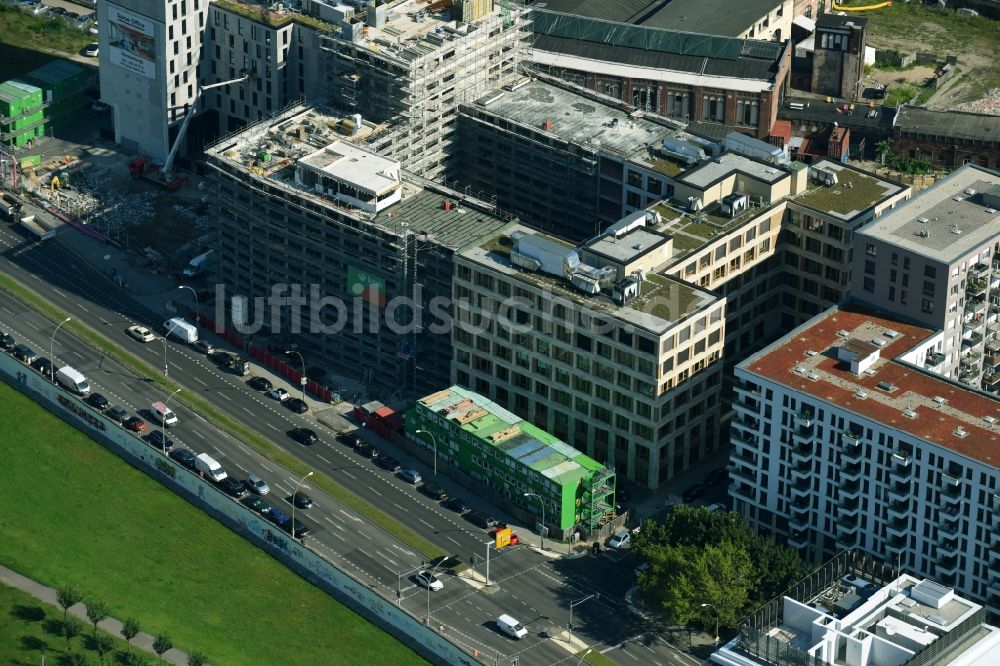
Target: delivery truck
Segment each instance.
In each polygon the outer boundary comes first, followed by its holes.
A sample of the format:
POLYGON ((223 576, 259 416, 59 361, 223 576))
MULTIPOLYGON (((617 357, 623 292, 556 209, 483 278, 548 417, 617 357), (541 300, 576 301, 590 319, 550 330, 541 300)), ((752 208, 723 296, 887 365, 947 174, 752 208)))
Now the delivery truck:
POLYGON ((89 394, 90 390, 89 383, 83 374, 70 366, 65 366, 56 371, 56 381, 67 389, 81 396, 89 394))
POLYGON ((192 344, 198 341, 198 334, 196 326, 179 317, 175 317, 164 322, 164 326, 167 336, 172 336, 188 344, 192 344))

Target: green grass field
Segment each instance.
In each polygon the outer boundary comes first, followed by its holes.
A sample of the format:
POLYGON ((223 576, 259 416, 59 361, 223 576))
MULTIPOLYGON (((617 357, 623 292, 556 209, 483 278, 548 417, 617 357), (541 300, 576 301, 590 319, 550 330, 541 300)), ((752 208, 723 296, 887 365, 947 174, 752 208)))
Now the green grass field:
POLYGON ((41 18, 21 11, 17 8, 4 4, 0 4, 0 82, 23 74, 55 58, 55 52, 75 54, 82 50, 88 43, 95 41, 93 35, 73 28, 61 20, 41 18))
MULTIPOLYGON (((425 663, 414 652, 180 498, 7 385, 0 383, 0 442, 4 442, 4 472, 0 492, 0 563, 53 587, 65 584, 78 585, 86 597, 105 600, 116 618, 135 616, 148 633, 168 632, 179 649, 203 651, 214 665, 363 663, 404 664, 425 663)), ((30 650, 16 651, 17 658, 37 663, 30 650)))

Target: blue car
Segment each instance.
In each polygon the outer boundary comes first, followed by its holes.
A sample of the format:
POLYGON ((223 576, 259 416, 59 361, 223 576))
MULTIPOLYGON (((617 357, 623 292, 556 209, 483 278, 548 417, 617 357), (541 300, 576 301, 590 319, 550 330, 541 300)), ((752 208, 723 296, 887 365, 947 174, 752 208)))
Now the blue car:
POLYGON ((287 527, 291 521, 290 517, 280 510, 272 507, 267 517, 276 525, 283 529, 287 529, 287 527))

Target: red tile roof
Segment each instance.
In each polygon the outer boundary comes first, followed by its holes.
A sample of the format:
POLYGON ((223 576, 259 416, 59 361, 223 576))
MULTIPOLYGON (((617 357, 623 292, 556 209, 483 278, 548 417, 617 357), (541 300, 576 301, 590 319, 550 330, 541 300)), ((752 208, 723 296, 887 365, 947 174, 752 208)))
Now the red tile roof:
POLYGON ((1000 467, 1000 400, 969 390, 954 382, 895 360, 933 334, 933 330, 903 323, 867 312, 854 304, 831 312, 808 326, 800 328, 768 350, 748 360, 744 365, 747 370, 802 393, 923 439, 994 467, 1000 467), (848 364, 837 360, 834 348, 847 342, 841 331, 849 332, 851 339, 868 342, 877 336, 888 343, 880 348, 880 358, 873 367, 874 375, 850 373, 848 364), (893 339, 878 335, 886 329, 900 333, 893 339), (881 382, 896 386, 889 392, 876 387, 881 382), (916 419, 905 416, 903 412, 908 409, 917 413, 916 419), (998 419, 993 426, 983 419, 988 415, 998 419), (864 399, 855 395, 862 389, 869 394, 864 399), (954 431, 960 427, 967 433, 963 438, 954 431), (946 403, 940 404, 934 401, 935 397, 945 398, 946 403))

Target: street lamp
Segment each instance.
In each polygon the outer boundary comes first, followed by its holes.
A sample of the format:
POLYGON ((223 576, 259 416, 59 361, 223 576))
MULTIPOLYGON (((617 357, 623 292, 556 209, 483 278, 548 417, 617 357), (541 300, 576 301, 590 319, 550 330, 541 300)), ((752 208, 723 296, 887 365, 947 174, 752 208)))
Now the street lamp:
POLYGON ((572 645, 573 617, 573 607, 593 598, 599 598, 599 593, 595 593, 576 601, 571 601, 569 607, 569 615, 568 632, 570 645, 572 645))
POLYGON ((428 584, 426 588, 427 597, 426 606, 427 610, 426 614, 428 627, 430 624, 431 617, 430 614, 430 594, 431 590, 430 583, 430 579, 434 573, 441 565, 450 560, 454 560, 458 558, 457 554, 442 559, 431 569, 428 572, 428 584))
POLYGON ((431 432, 421 429, 414 430, 414 434, 425 434, 431 439, 433 446, 433 451, 434 455, 433 462, 433 473, 436 478, 437 471, 437 451, 436 440, 431 432))
POLYGON ((539 527, 539 534, 541 538, 541 543, 540 547, 544 552, 544 538, 546 530, 545 521, 545 513, 544 502, 541 496, 535 493, 526 492, 522 495, 526 497, 533 497, 538 500, 541 511, 541 523, 539 527))
POLYGON ((163 352, 164 356, 163 363, 163 372, 165 377, 168 376, 167 351, 167 342, 165 337, 159 338, 163 345, 163 352))
POLYGON ((714 643, 718 645, 719 639, 719 613, 717 607, 710 603, 703 603, 699 605, 703 608, 709 607, 713 609, 715 616, 715 621, 716 625, 715 628, 714 643))
POLYGON ((65 324, 71 320, 71 318, 67 317, 57 326, 50 338, 50 381, 54 381, 54 364, 55 366, 54 357, 54 338, 59 329, 65 324))
POLYGON ((577 663, 577 666, 582 663, 585 658, 592 652, 592 648, 588 648, 581 656, 577 663))
MULTIPOLYGON (((166 413, 164 413, 161 417, 160 421, 161 439, 163 446, 163 453, 167 455, 166 439, 165 430, 166 413)), ((165 412, 167 412, 167 408, 170 399, 171 399, 183 389, 178 388, 164 401, 165 412)))
POLYGON ((187 289, 191 291, 194 297, 195 305, 195 324, 200 324, 199 307, 199 302, 197 292, 194 288, 186 285, 179 285, 177 289, 187 289))
POLYGON ((295 538, 295 502, 297 495, 298 488, 300 487, 305 480, 314 474, 314 472, 310 471, 299 480, 293 490, 292 499, 291 526, 290 530, 294 540, 295 538))
POLYGON ((284 352, 287 355, 294 354, 298 356, 302 365, 302 373, 300 379, 300 383, 303 403, 306 399, 306 389, 307 381, 305 363, 303 355, 296 350, 288 350, 284 352))

